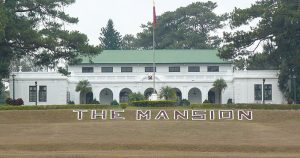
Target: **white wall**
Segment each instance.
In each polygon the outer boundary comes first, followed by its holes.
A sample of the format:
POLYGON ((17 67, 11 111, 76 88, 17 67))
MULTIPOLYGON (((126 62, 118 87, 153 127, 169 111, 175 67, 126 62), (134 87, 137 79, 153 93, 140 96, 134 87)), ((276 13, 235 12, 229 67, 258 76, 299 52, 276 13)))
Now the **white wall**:
MULTIPOLYGON (((83 65, 79 65, 71 66, 69 67, 69 71, 73 73, 72 74, 76 75, 77 74, 82 74, 82 67, 94 67, 94 73, 90 73, 93 74, 99 75, 102 74, 110 74, 108 73, 101 73, 101 67, 113 67, 114 74, 115 73, 121 73, 121 67, 133 67, 133 72, 131 73, 144 73, 145 71, 145 67, 151 67, 154 65, 150 64, 81 64, 83 65)), ((228 72, 232 71, 232 69, 231 64, 156 64, 158 74, 159 73, 169 73, 169 66, 180 66, 181 70, 181 73, 187 73, 188 71, 188 66, 200 66, 200 72, 207 72, 207 66, 219 66, 219 71, 222 72, 228 72)), ((86 74, 90 74, 88 73, 83 73, 86 74)))
MULTIPOLYGON (((34 105, 34 102, 30 103, 29 100, 29 86, 34 86, 34 82, 37 81, 39 86, 42 85, 47 85, 47 102, 37 104, 41 105, 66 104, 67 91, 70 91, 70 100, 78 104, 80 99, 78 92, 75 92, 76 85, 82 80, 87 80, 91 83, 95 100, 100 100, 99 94, 105 87, 113 91, 113 99, 119 100, 120 91, 125 88, 129 88, 134 92, 141 92, 143 95, 145 90, 153 86, 153 81, 148 79, 149 73, 145 73, 144 70, 145 65, 134 67, 134 68, 132 73, 95 73, 81 74, 81 67, 75 66, 70 68, 74 73, 69 77, 65 77, 59 74, 51 72, 25 72, 15 73, 16 75, 15 88, 16 98, 23 98, 26 105, 34 105)), ((237 71, 233 73, 230 65, 224 65, 220 67, 220 72, 206 72, 206 65, 202 65, 200 72, 193 73, 187 72, 187 65, 182 65, 181 68, 182 72, 172 73, 167 72, 169 65, 162 65, 157 68, 161 68, 156 75, 156 90, 159 91, 162 87, 167 86, 177 88, 181 91, 183 99, 188 99, 188 93, 192 88, 196 88, 200 89, 202 96, 202 102, 206 99, 208 99, 208 93, 211 88, 213 88, 213 83, 216 79, 223 78, 226 82, 228 86, 222 93, 222 103, 226 104, 228 99, 232 98, 235 103, 258 103, 254 99, 254 84, 262 84, 262 79, 265 78, 266 80, 265 84, 272 84, 272 101, 266 101, 266 103, 280 104, 286 102, 278 87, 277 71, 237 71)), ((12 79, 10 79, 10 84, 11 96, 12 98, 12 79)), ((127 65, 120 65, 115 68, 120 70, 120 66, 129 66, 127 65)), ((96 70, 100 72, 100 66, 96 70)))
POLYGON ((277 71, 255 70, 257 71, 238 71, 234 73, 234 102, 237 103, 262 103, 262 101, 256 101, 254 97, 255 93, 254 92, 254 85, 257 84, 263 84, 263 78, 265 78, 265 84, 271 84, 272 86, 272 100, 266 100, 265 103, 276 104, 280 104, 285 103, 285 101, 284 97, 279 88, 278 85, 277 71))
MULTIPOLYGON (((15 98, 22 98, 24 102, 25 105, 35 105, 35 102, 29 102, 29 86, 35 86, 35 81, 37 81, 38 89, 39 91, 39 86, 47 86, 47 102, 39 102, 38 100, 38 105, 57 105, 66 104, 66 98, 68 86, 67 78, 60 75, 60 74, 49 72, 39 72, 37 73, 26 72, 22 73, 13 73, 16 74, 15 81, 15 98)), ((10 97, 13 98, 13 83, 11 78, 10 81, 10 97)))

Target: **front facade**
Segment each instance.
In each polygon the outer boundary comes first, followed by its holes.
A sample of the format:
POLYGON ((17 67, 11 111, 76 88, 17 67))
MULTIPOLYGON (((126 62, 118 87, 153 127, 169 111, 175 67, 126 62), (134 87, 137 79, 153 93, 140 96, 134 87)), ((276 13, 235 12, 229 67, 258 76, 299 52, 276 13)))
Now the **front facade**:
MULTIPOLYGON (((147 97, 153 92, 153 51, 105 51, 93 59, 84 58, 82 64, 69 66, 70 76, 66 77, 54 72, 15 72, 15 98, 23 98, 25 105, 34 105, 36 101, 41 105, 65 104, 69 101, 73 101, 77 104, 84 103, 89 103, 93 100, 97 100, 102 104, 109 104, 114 100, 120 102, 124 102, 128 101, 128 95, 133 92, 139 92, 143 94, 147 97), (77 84, 83 80, 88 80, 91 84, 92 92, 85 94, 81 94, 75 91, 77 84), (37 82, 37 87, 34 83, 37 82)), ((224 104, 231 100, 235 103, 262 103, 264 95, 265 103, 280 104, 286 102, 277 85, 278 82, 277 71, 262 70, 258 71, 234 71, 231 62, 221 60, 216 56, 217 50, 157 50, 155 53, 155 67, 156 71, 155 76, 155 88, 158 93, 162 87, 169 86, 175 89, 178 100, 186 99, 193 103, 199 104, 206 101, 218 103, 220 102, 224 104), (213 81, 222 78, 227 82, 227 88, 219 94, 213 87, 213 81)), ((11 78, 10 82, 11 98, 13 95, 13 84, 11 78)))

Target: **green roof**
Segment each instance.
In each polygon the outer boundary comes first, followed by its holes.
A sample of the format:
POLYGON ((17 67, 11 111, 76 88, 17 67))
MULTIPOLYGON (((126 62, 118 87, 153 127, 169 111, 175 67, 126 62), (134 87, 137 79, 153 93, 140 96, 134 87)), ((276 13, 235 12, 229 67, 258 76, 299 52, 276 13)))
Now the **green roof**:
MULTIPOLYGON (((217 55, 218 51, 216 50, 201 49, 195 50, 190 50, 184 49, 186 50, 155 50, 155 59, 157 64, 186 64, 190 63, 197 64, 228 64, 232 62, 220 59, 217 55)), ((148 64, 153 63, 153 50, 105 50, 98 55, 92 58, 92 62, 96 64, 148 64)), ((90 63, 89 58, 83 58, 82 64, 86 64, 90 63)))

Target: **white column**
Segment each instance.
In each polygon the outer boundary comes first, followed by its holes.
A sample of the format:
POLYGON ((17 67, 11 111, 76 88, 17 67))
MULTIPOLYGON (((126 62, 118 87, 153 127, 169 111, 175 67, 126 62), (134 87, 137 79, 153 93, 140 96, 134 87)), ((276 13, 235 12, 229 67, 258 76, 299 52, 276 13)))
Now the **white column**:
POLYGON ((113 100, 115 100, 119 102, 119 95, 121 88, 120 90, 117 86, 113 86, 115 87, 111 87, 113 88, 111 89, 113 93, 113 100))
POLYGON ((205 88, 204 87, 201 91, 202 95, 202 102, 204 102, 204 100, 208 100, 208 95, 209 89, 205 88))
POLYGON ((182 99, 187 99, 188 101, 188 96, 189 88, 185 86, 185 87, 180 88, 182 89, 182 99))
POLYGON ((80 104, 80 93, 79 92, 75 92, 74 98, 73 102, 74 100, 75 104, 80 104))
POLYGON ((93 95, 93 99, 97 99, 95 100, 100 101, 99 99, 101 99, 99 97, 100 93, 99 89, 97 87, 93 87, 93 91, 92 89, 93 95))

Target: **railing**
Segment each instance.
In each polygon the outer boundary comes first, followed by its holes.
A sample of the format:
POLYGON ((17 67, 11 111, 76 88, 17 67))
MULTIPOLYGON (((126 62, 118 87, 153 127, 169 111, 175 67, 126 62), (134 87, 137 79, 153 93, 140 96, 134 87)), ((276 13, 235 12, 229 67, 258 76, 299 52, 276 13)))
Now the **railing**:
MULTIPOLYGON (((171 82, 176 81, 191 81, 189 82, 198 81, 213 81, 217 79, 222 78, 226 80, 232 80, 233 73, 229 72, 201 72, 199 73, 156 73, 156 77, 158 82, 161 81, 171 82)), ((150 81, 152 80, 148 80, 148 76, 153 74, 151 73, 117 73, 105 74, 101 73, 103 74, 80 74, 72 75, 69 79, 74 81, 76 80, 80 80, 101 81, 129 81, 127 82, 134 81, 134 82, 141 81, 150 81)))

